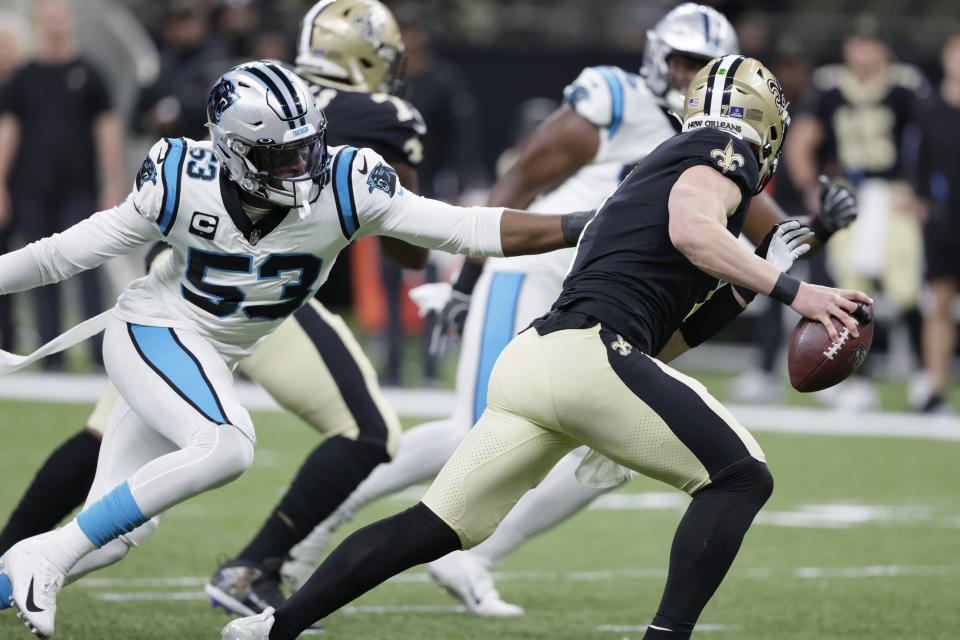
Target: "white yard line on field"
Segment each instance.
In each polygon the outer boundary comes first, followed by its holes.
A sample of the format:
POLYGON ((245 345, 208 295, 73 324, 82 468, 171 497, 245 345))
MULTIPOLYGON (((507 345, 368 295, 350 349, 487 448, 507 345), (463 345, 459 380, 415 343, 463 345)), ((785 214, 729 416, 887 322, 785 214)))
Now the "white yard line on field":
POLYGON ((346 614, 361 614, 372 613, 376 614, 418 612, 429 613, 461 613, 466 611, 465 607, 461 605, 407 605, 375 606, 367 605, 353 606, 347 605, 340 610, 346 614))
MULTIPOLYGON (((606 624, 595 627, 595 631, 628 632, 645 632, 647 629, 647 625, 618 625, 606 624)), ((696 632, 738 631, 742 628, 738 625, 706 624, 696 624, 696 632)))
MULTIPOLYGON (((960 416, 922 416, 910 413, 876 412, 843 412, 830 409, 743 405, 726 405, 745 427, 753 431, 840 436, 912 438, 945 441, 960 441, 960 416)), ((106 387, 106 376, 41 373, 18 373, 5 376, 0 387, 0 399, 77 403, 94 403, 106 387)), ((401 416, 430 418, 450 416, 454 405, 454 393, 448 390, 425 389, 384 388, 385 395, 401 416)), ((247 382, 239 382, 238 393, 249 410, 280 411, 275 401, 260 386, 247 382)))
MULTIPOLYGON (((851 579, 952 576, 960 573, 960 565, 903 566, 899 565, 877 565, 860 567, 801 567, 790 570, 778 570, 767 568, 737 569, 732 572, 732 578, 765 579, 791 577, 795 579, 851 579)), ((102 588, 117 589, 201 587, 208 579, 201 577, 180 577, 176 578, 88 578, 77 582, 78 586, 93 590, 91 594, 94 599, 116 602, 141 601, 206 600, 207 596, 201 591, 140 591, 100 592, 102 588)), ((666 576, 666 569, 617 569, 586 571, 535 571, 493 572, 497 582, 554 582, 558 581, 577 582, 601 582, 617 580, 641 580, 648 579, 663 580, 666 576)), ((368 606, 364 605, 345 608, 346 613, 391 613, 409 611, 436 612, 461 611, 462 607, 442 605, 368 606)), ((423 572, 401 574, 390 579, 390 583, 428 583, 432 580, 423 572)))

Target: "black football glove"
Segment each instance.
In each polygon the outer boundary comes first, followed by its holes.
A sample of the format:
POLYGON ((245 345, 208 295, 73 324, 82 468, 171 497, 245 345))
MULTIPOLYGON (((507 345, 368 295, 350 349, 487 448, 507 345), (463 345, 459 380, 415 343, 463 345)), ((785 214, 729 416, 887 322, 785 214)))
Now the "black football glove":
POLYGON ((856 197, 850 189, 840 183, 832 182, 825 176, 821 175, 818 179, 818 185, 820 196, 820 212, 813 220, 812 227, 817 237, 824 242, 835 232, 848 226, 858 217, 858 207, 856 197))
POLYGON ((462 336, 471 298, 470 294, 452 289, 449 297, 440 311, 437 311, 429 345, 429 354, 438 356, 444 352, 449 340, 458 340, 462 336))
POLYGON ((428 352, 435 356, 443 353, 450 339, 457 340, 462 336, 466 317, 469 307, 472 292, 483 270, 483 263, 467 259, 464 263, 452 283, 449 295, 436 315, 428 352))

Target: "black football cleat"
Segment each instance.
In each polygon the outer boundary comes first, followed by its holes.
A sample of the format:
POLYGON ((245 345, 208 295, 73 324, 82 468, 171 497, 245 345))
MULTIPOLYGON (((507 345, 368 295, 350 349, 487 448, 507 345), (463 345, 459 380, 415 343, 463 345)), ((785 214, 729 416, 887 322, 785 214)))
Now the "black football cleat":
MULTIPOLYGON (((246 616, 257 616, 269 608, 277 608, 286 598, 280 588, 280 570, 282 559, 269 559, 261 564, 245 560, 235 559, 223 563, 203 589, 214 607, 221 607, 229 614, 237 613, 246 616)), ((323 625, 319 621, 302 633, 309 635, 323 633, 323 625)))

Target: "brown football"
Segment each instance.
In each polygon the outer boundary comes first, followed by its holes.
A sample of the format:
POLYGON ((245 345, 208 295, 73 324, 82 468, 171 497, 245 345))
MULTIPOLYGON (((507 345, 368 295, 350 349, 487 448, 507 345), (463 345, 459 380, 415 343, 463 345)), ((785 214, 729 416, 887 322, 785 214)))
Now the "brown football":
POLYGON ((792 386, 800 392, 818 391, 832 386, 844 380, 861 366, 871 346, 874 327, 871 305, 862 305, 853 313, 859 324, 859 336, 855 339, 837 318, 831 318, 840 336, 839 342, 831 342, 823 325, 818 322, 802 318, 793 332, 788 355, 788 370, 792 386))

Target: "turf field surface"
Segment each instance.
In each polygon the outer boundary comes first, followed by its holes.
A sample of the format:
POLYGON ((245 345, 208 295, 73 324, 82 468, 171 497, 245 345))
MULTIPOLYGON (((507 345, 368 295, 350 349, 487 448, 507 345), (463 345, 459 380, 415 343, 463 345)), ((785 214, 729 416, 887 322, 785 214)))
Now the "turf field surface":
MULTIPOLYGON (((761 513, 729 575, 703 615, 696 637, 724 639, 960 639, 960 485, 955 472, 960 443, 945 441, 758 433, 777 484, 772 499, 761 513)), ((327 620, 328 638, 401 640, 426 639, 639 639, 659 600, 672 533, 686 503, 683 495, 657 483, 640 478, 507 558, 497 569, 502 596, 527 608, 526 618, 504 621, 469 618, 417 568, 378 588, 327 620)), ((118 564, 65 589, 59 598, 56 639, 123 640, 216 639, 227 618, 202 598, 202 584, 215 568, 218 555, 235 553, 258 527, 317 437, 294 418, 276 413, 254 413, 260 440, 255 464, 240 480, 174 508, 150 542, 118 564)), ((0 401, 0 462, 4 471, 0 492, 0 518, 6 516, 50 450, 80 427, 90 405, 56 405, 0 401)), ((363 510, 356 525, 389 515, 413 503, 423 492, 422 486, 363 510)), ((32 638, 12 610, 0 612, 0 639, 32 638)))

